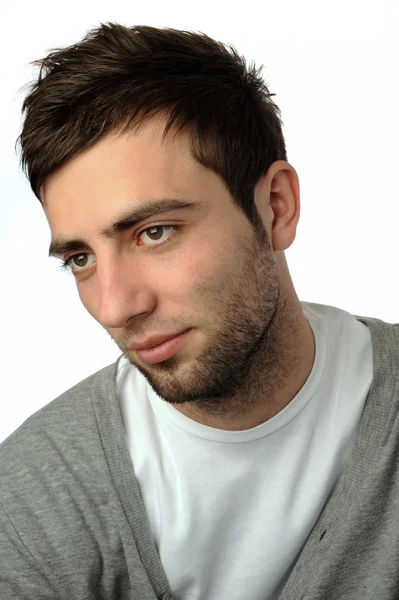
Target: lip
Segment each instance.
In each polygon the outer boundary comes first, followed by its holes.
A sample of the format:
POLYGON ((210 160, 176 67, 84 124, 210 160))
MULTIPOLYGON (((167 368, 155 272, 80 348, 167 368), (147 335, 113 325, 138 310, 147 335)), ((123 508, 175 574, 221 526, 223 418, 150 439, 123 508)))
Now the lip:
POLYGON ((159 345, 180 335, 189 330, 185 330, 182 332, 170 334, 166 334, 158 336, 153 336, 141 343, 133 343, 128 346, 128 349, 141 350, 145 350, 150 349, 159 345))
POLYGON ((161 362, 169 358, 182 347, 185 343, 191 330, 190 329, 171 337, 169 337, 164 341, 150 348, 140 349, 136 350, 137 354, 141 361, 151 364, 161 362))

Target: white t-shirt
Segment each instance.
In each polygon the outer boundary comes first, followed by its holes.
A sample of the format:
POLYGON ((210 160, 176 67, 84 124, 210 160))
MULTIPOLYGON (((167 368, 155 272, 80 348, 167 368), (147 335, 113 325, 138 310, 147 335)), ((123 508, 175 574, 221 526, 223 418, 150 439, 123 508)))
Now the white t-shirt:
POLYGON ((348 459, 373 377, 371 334, 367 327, 347 312, 337 308, 313 303, 300 302, 314 333, 316 344, 315 360, 310 376, 300 391, 282 411, 265 423, 245 431, 226 431, 203 425, 182 414, 155 393, 143 375, 125 358, 120 359, 117 377, 117 392, 127 441, 154 540, 175 600, 243 600, 276 600, 305 542, 348 459))

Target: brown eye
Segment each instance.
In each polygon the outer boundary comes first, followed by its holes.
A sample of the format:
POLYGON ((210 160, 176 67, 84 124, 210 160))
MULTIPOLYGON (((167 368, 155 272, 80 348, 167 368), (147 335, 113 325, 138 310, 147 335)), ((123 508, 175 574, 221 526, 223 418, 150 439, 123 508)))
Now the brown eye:
POLYGON ((164 226, 157 226, 153 227, 149 228, 151 229, 146 230, 149 236, 155 241, 159 240, 160 239, 163 227, 164 226), (159 232, 156 234, 152 233, 155 231, 159 232))
POLYGON ((77 266, 82 268, 86 266, 87 260, 87 255, 85 254, 78 254, 73 256, 72 256, 70 260, 73 261, 73 265, 77 266))
POLYGON ((79 253, 81 254, 76 254, 63 261, 60 267, 63 271, 71 272, 76 275, 78 273, 85 270, 87 266, 89 253, 79 253))
POLYGON ((152 226, 145 229, 138 234, 138 237, 141 238, 141 246, 147 246, 147 250, 155 249, 161 246, 166 243, 180 230, 179 226, 173 225, 158 225, 156 226, 152 226), (150 242, 160 242, 158 243, 148 243, 150 242), (147 240, 144 238, 147 237, 147 240))

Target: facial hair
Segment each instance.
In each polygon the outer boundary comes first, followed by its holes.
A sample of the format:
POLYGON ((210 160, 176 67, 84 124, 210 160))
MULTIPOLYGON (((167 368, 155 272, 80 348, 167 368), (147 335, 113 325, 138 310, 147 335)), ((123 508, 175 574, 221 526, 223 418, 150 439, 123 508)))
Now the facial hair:
POLYGON ((291 341, 299 333, 288 302, 281 293, 279 274, 273 251, 263 224, 259 224, 254 228, 252 238, 240 238, 234 247, 226 247, 227 260, 207 279, 196 284, 194 292, 205 315, 210 316, 204 328, 207 343, 196 357, 187 361, 178 354, 162 362, 153 364, 148 368, 127 358, 143 375, 156 393, 167 402, 177 405, 192 403, 200 413, 230 420, 248 414, 258 405, 268 402, 272 408, 275 392, 286 384, 287 378, 300 366, 301 358, 290 351, 291 341))

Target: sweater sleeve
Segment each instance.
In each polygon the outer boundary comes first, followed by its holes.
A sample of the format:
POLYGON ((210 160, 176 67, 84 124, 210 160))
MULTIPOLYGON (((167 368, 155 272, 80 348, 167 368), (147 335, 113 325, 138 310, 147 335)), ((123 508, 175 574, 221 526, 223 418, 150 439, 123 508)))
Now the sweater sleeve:
POLYGON ((23 543, 6 511, 0 503, 0 598, 6 600, 58 600, 59 596, 51 586, 44 574, 40 572, 40 566, 23 543))

